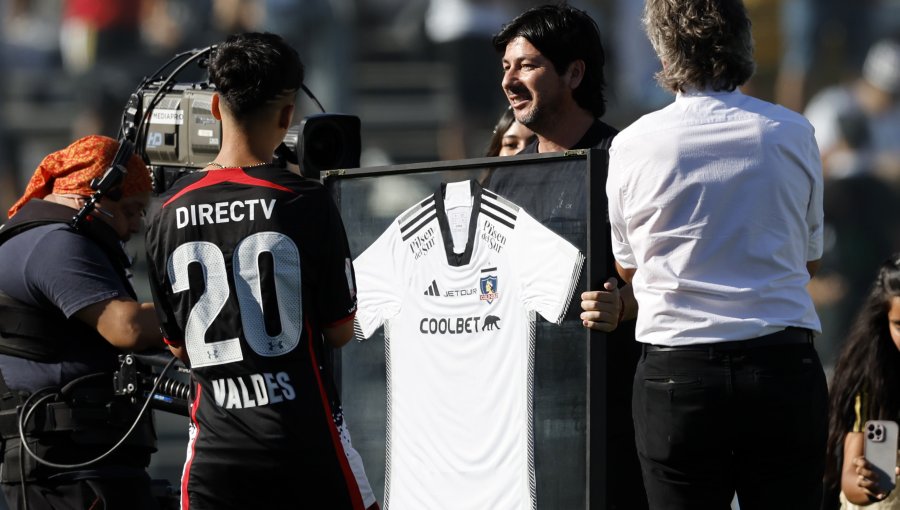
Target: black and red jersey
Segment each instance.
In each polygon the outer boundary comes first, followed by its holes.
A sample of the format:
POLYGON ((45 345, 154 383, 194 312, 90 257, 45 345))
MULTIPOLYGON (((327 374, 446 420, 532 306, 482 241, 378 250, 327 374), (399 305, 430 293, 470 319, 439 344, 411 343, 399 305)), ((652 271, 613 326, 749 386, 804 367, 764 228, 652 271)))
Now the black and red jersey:
POLYGON ((340 418, 329 356, 323 345, 322 329, 352 319, 356 309, 354 278, 345 231, 335 205, 321 184, 272 166, 200 171, 179 180, 171 189, 154 200, 148 213, 147 245, 151 285, 165 336, 172 342, 183 343, 190 357, 194 389, 191 437, 182 485, 182 508, 279 508, 286 503, 292 508, 298 505, 293 493, 328 502, 328 508, 363 508, 359 493, 345 455, 335 420, 340 418))

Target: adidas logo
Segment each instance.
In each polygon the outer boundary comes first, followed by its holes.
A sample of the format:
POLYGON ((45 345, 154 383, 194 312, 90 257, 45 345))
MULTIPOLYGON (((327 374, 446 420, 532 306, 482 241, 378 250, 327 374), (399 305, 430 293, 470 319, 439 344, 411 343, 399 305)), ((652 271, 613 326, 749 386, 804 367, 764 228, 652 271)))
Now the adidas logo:
POLYGON ((425 290, 424 295, 429 296, 440 296, 440 291, 439 293, 438 287, 435 280, 433 280, 431 285, 425 290))

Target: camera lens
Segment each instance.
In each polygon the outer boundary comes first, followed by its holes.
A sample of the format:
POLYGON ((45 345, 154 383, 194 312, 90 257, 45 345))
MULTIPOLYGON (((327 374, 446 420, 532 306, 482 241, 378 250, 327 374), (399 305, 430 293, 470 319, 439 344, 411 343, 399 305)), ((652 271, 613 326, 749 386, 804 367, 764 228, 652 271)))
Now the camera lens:
POLYGON ((312 163, 315 167, 323 169, 332 169, 338 167, 338 162, 342 160, 343 156, 342 152, 347 143, 344 139, 344 135, 339 126, 331 123, 322 123, 317 126, 309 135, 308 145, 305 147, 306 151, 305 156, 308 162, 312 163))
POLYGON ((298 156, 301 161, 301 173, 308 177, 318 178, 320 171, 342 168, 354 168, 359 166, 360 147, 359 118, 352 116, 340 114, 322 114, 308 117, 303 121, 298 156))
POLYGON ((874 439, 874 434, 870 432, 868 435, 868 437, 870 440, 874 439))

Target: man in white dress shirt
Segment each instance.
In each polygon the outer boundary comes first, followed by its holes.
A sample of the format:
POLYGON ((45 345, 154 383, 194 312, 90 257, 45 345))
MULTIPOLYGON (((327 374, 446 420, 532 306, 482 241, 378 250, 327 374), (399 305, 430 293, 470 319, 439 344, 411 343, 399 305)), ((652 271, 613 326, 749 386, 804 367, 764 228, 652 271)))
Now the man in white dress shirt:
POLYGON ((826 425, 826 381, 811 338, 821 327, 806 286, 822 254, 823 221, 821 164, 812 128, 803 117, 784 108, 744 95, 738 89, 754 72, 750 23, 741 0, 647 0, 644 16, 646 32, 664 66, 657 79, 677 96, 670 106, 644 116, 617 136, 611 148, 607 189, 613 249, 620 275, 632 284, 639 307, 636 336, 644 348, 634 379, 633 410, 637 445, 651 509, 726 509, 736 491, 742 510, 762 508, 818 509, 821 493, 826 425))

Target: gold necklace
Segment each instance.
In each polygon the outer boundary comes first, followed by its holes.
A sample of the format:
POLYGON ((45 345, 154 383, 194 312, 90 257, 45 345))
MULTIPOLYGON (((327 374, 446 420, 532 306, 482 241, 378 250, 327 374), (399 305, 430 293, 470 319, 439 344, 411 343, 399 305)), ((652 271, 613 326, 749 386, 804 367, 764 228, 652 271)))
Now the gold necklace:
POLYGON ((216 167, 220 169, 231 168, 250 168, 264 166, 270 164, 267 162, 263 162, 250 165, 229 166, 223 165, 215 161, 211 161, 206 164, 206 166, 212 166, 216 167))

